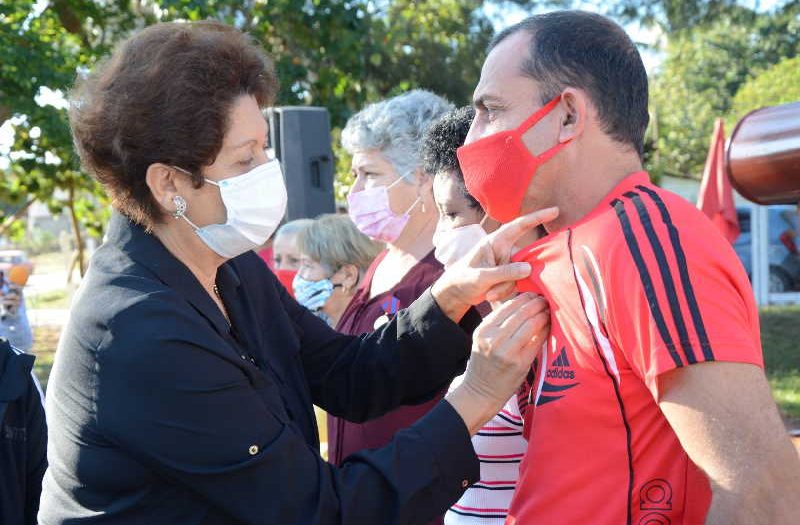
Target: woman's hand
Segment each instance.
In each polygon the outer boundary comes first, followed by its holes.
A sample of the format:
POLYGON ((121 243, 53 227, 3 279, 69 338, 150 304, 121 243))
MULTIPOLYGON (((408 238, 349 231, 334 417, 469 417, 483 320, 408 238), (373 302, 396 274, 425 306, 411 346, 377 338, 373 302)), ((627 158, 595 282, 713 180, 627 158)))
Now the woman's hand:
POLYGON ((499 306, 488 315, 474 333, 472 351, 463 381, 458 387, 447 395, 446 399, 462 417, 471 435, 475 434, 482 426, 498 412, 524 381, 534 359, 549 335, 550 317, 548 305, 542 297, 528 293, 523 293, 499 306))
POLYGON ((514 293, 516 281, 528 277, 531 271, 530 265, 526 263, 510 263, 515 244, 524 234, 542 224, 550 222, 558 216, 558 208, 548 208, 524 216, 504 225, 488 236, 465 256, 446 271, 433 286, 431 291, 436 302, 446 315, 457 323, 472 305, 477 305, 484 301, 495 303, 507 299, 514 293))

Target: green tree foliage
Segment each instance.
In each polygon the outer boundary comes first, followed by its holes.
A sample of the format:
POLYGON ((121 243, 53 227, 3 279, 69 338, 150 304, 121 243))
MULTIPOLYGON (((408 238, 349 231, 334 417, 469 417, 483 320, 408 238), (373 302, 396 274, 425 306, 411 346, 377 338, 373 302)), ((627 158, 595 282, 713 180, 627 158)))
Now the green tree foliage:
POLYGON ((794 57, 800 49, 800 16, 795 12, 789 11, 777 14, 739 13, 733 16, 725 16, 708 25, 677 33, 671 36, 666 49, 666 59, 651 80, 651 112, 653 120, 649 133, 655 149, 648 159, 648 166, 656 176, 666 175, 700 177, 707 153, 708 143, 715 119, 728 115, 732 108, 735 95, 746 82, 785 57, 794 57))
POLYGON ((610 13, 626 20, 636 20, 647 26, 657 26, 667 32, 681 31, 712 23, 721 16, 727 15, 738 6, 737 0, 620 0, 612 4, 610 13))
POLYGON ((733 100, 729 121, 731 126, 749 112, 763 107, 772 106, 794 102, 800 102, 800 57, 786 59, 746 82, 739 90, 733 100))
MULTIPOLYGON (((0 124, 10 119, 15 138, 10 152, 0 152, 11 165, 0 181, 0 201, 14 203, 18 210, 33 199, 46 202, 54 213, 67 209, 77 224, 97 235, 101 232, 108 206, 98 185, 81 171, 70 138, 64 104, 42 104, 43 93, 67 94, 76 74, 85 73, 134 30, 159 21, 218 19, 252 33, 274 60, 281 84, 278 105, 318 105, 328 107, 336 137, 347 118, 367 103, 415 87, 429 88, 459 104, 466 103, 478 78, 484 52, 493 29, 483 13, 484 1, 432 0, 424 2, 409 0, 55 0, 38 4, 31 0, 2 0, 0 14, 0 124)), ((338 186, 339 192, 349 183, 344 167, 338 186)), ((0 216, 0 226, 14 216, 0 216)))

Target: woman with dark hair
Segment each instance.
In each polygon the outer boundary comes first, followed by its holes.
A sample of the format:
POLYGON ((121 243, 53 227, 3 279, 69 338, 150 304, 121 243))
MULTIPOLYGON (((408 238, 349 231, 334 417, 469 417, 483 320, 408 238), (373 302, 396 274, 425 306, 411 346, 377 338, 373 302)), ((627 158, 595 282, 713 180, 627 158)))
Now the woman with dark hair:
POLYGON ((83 164, 104 186, 115 206, 105 244, 96 251, 63 333, 49 383, 46 407, 51 437, 39 516, 39 524, 100 523, 151 525, 229 524, 418 523, 444 511, 477 476, 478 465, 468 437, 496 412, 525 375, 541 338, 547 335, 549 317, 542 299, 523 293, 475 330, 472 356, 464 382, 424 418, 380 450, 359 452, 336 468, 320 459, 312 402, 338 416, 362 422, 404 404, 429 400, 463 369, 470 347, 470 333, 479 321, 469 307, 487 296, 507 298, 515 280, 530 275, 529 265, 509 264, 511 243, 527 229, 553 214, 539 213, 505 226, 455 272, 446 272, 428 292, 376 332, 357 337, 336 334, 326 323, 295 302, 252 250, 264 244, 284 217, 287 197, 279 162, 266 153, 268 128, 260 109, 274 102, 276 79, 265 53, 245 35, 220 23, 154 25, 136 34, 81 83, 72 95, 71 126, 83 164))

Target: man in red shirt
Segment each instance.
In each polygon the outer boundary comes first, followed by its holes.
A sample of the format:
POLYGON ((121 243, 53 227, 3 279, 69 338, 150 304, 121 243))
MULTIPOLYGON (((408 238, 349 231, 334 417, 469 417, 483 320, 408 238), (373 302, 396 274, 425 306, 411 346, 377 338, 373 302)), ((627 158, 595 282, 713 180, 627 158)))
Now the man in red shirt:
POLYGON ((529 376, 531 388, 524 416, 529 445, 507 523, 521 525, 590 523, 594 525, 800 524, 800 462, 787 436, 764 376, 757 311, 747 278, 731 247, 701 213, 684 200, 652 185, 642 167, 643 138, 648 122, 647 76, 635 45, 619 26, 599 15, 576 11, 563 11, 532 17, 499 34, 492 44, 474 95, 476 116, 459 158, 468 190, 492 217, 504 223, 535 210, 557 205, 560 215, 546 226, 549 235, 515 255, 514 260, 531 262, 534 272, 517 289, 545 294, 551 309, 551 337, 529 376))

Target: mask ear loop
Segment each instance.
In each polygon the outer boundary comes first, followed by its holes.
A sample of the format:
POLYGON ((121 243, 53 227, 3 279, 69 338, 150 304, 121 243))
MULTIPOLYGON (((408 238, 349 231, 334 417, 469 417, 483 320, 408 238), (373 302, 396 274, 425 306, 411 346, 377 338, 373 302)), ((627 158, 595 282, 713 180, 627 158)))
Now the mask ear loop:
MULTIPOLYGON (((521 124, 516 130, 520 137, 555 108, 562 98, 562 94, 559 94, 538 110, 521 124)), ((560 151, 565 146, 572 140, 557 144, 537 157, 540 163, 544 163, 548 161, 560 151)))
POLYGON ((516 130, 520 136, 526 132, 557 106, 557 105, 561 100, 562 96, 559 94, 526 119, 516 130))
MULTIPOLYGON (((186 200, 181 196, 175 196, 172 200, 176 208, 176 211, 172 213, 174 218, 181 218, 196 230, 200 230, 200 228, 185 215, 188 206, 186 200)), ((190 172, 177 166, 170 166, 170 167, 187 175, 192 176, 194 175, 190 172)), ((204 181, 209 183, 215 186, 220 187, 219 183, 204 177, 204 181)))
MULTIPOLYGON (((418 195, 417 199, 410 206, 402 215, 408 215, 423 199, 418 195)), ((388 199, 388 190, 390 189, 402 181, 404 181, 404 177, 400 176, 397 180, 386 186, 387 194, 388 199)), ((423 205, 424 207, 424 202, 423 205)), ((423 211, 424 213, 424 208, 423 211)))
MULTIPOLYGON (((422 202, 422 199, 419 195, 417 198, 412 204, 406 211, 403 215, 409 215, 410 212, 421 202, 422 202)), ((425 211, 424 208, 424 201, 423 204, 423 212, 425 211)))
POLYGON ((172 201, 176 208, 175 212, 172 214, 175 219, 182 219, 185 221, 196 230, 201 229, 193 223, 185 214, 188 207, 187 203, 183 197, 178 195, 173 197, 172 201))

